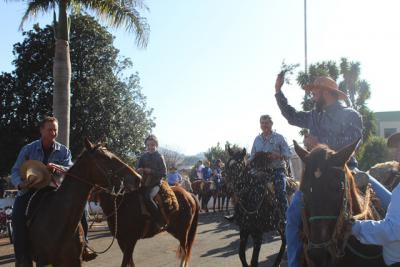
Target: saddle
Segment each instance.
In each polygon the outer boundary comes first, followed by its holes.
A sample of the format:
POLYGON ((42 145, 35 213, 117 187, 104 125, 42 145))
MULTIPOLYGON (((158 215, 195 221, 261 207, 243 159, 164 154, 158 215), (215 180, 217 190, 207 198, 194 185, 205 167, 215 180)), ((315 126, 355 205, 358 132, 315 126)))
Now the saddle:
POLYGON ((27 223, 26 223, 28 227, 35 218, 38 211, 41 203, 45 200, 48 195, 55 191, 55 187, 47 186, 42 188, 35 191, 30 198, 25 211, 25 215, 27 218, 27 223))
MULTIPOLYGON (((170 221, 170 216, 174 213, 179 210, 179 203, 173 191, 166 181, 163 180, 160 185, 160 189, 154 199, 164 219, 167 224, 168 225, 170 221)), ((141 197, 140 200, 142 214, 146 216, 150 216, 150 214, 145 205, 143 197, 141 197)))

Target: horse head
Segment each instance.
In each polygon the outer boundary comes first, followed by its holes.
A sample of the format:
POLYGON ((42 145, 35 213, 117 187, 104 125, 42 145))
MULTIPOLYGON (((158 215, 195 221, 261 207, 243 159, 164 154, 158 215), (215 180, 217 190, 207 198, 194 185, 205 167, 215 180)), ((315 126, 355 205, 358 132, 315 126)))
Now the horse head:
POLYGON ((354 181, 346 165, 346 163, 355 150, 358 141, 336 152, 323 145, 318 146, 310 152, 302 148, 294 141, 295 150, 305 165, 305 169, 303 175, 300 186, 303 196, 303 201, 304 207, 302 212, 303 228, 308 244, 306 251, 308 260, 312 261, 315 266, 333 266, 337 258, 343 255, 344 248, 342 242, 344 230, 343 221, 351 215, 351 201, 350 187, 354 187, 354 181))
POLYGON ((104 145, 98 144, 94 145, 85 137, 85 149, 79 158, 79 160, 85 167, 89 181, 86 182, 106 189, 110 192, 116 189, 120 190, 124 189, 128 191, 133 191, 138 189, 142 178, 139 174, 106 148, 104 145))
POLYGON ((271 159, 271 153, 269 152, 256 152, 253 159, 250 164, 250 167, 258 171, 270 172, 271 171, 270 167, 271 159))
POLYGON ((237 179, 241 175, 244 170, 246 166, 245 160, 246 154, 246 149, 244 148, 241 150, 232 150, 228 144, 227 149, 229 157, 225 165, 226 181, 228 182, 232 182, 232 180, 237 179))

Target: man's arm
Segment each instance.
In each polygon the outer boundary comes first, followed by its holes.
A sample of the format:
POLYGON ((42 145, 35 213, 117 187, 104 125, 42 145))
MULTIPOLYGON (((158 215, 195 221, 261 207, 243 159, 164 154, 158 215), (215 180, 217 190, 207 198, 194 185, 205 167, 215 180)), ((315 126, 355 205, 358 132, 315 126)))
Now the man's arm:
POLYGON ((256 151, 256 144, 258 136, 257 136, 254 141, 252 147, 249 159, 248 158, 248 162, 250 162, 254 159, 256 151))
POLYGON ((353 143, 362 138, 363 125, 361 116, 355 111, 347 113, 345 113, 345 118, 343 118, 346 122, 344 127, 343 128, 344 134, 344 138, 338 138, 338 142, 341 142, 341 144, 338 144, 338 147, 344 147, 353 143))
POLYGON ((280 109, 282 114, 287 120, 289 124, 297 126, 303 128, 309 128, 309 123, 311 115, 311 112, 298 111, 288 104, 288 102, 281 90, 284 81, 284 77, 280 75, 278 75, 275 86, 276 93, 275 96, 277 103, 280 109))
POLYGON ((282 136, 281 135, 282 141, 281 139, 280 152, 282 157, 287 160, 288 159, 290 158, 291 154, 290 149, 284 137, 282 136))
POLYGON ((20 174, 20 168, 24 161, 28 159, 28 152, 29 154, 28 147, 26 146, 24 146, 19 153, 19 154, 15 163, 12 168, 11 173, 11 183, 16 187, 14 188, 18 188, 18 185, 23 182, 21 177, 20 174))

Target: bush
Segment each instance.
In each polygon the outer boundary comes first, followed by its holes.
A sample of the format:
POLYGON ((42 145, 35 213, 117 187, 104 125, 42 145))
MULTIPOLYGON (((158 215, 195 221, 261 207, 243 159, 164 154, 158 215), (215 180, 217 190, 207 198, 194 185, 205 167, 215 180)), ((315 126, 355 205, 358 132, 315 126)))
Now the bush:
POLYGON ((384 138, 377 136, 371 136, 367 141, 363 143, 357 154, 357 157, 359 161, 359 165, 360 169, 366 171, 374 165, 378 163, 385 162, 390 160, 390 155, 389 150, 386 144, 386 140, 384 138))

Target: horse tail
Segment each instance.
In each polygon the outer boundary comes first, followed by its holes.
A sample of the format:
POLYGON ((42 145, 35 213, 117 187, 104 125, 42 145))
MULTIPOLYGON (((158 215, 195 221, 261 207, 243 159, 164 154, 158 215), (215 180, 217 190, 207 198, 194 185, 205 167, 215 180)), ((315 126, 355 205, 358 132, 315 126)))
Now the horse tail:
POLYGON ((190 260, 192 248, 196 234, 197 230, 199 214, 200 210, 200 204, 196 197, 194 197, 192 196, 195 202, 195 213, 192 222, 189 232, 188 237, 187 248, 186 261, 190 260))

